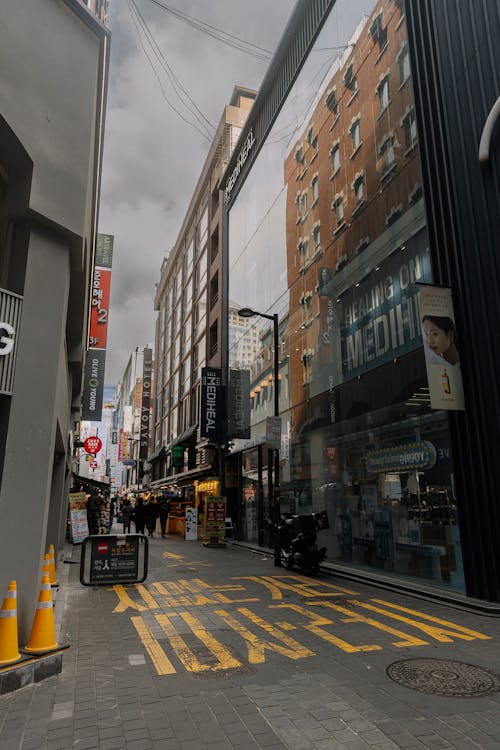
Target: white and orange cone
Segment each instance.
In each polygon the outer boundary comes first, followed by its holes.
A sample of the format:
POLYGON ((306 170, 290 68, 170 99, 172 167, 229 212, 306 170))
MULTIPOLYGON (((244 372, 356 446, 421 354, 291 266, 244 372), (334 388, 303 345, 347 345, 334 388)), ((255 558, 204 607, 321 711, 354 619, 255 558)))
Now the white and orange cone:
POLYGON ((22 658, 18 648, 17 613, 17 592, 16 581, 12 580, 9 584, 7 593, 0 611, 0 667, 7 666, 16 662, 22 658))
POLYGON ((49 549, 49 577, 51 585, 56 585, 56 573, 55 556, 55 552, 53 544, 50 544, 49 549))
POLYGON ((30 636, 28 643, 22 650, 28 653, 39 654, 47 653, 59 648, 55 635, 55 629, 50 577, 44 573, 34 619, 30 636))

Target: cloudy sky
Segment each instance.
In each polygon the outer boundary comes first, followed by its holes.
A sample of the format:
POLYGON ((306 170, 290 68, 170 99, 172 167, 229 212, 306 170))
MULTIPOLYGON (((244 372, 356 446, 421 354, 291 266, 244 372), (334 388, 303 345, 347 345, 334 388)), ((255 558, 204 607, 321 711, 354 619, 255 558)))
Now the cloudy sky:
POLYGON ((205 118, 215 126, 236 84, 258 89, 269 62, 224 44, 162 9, 159 3, 271 52, 275 49, 296 0, 189 0, 135 0, 135 5, 147 26, 143 25, 129 0, 111 0, 110 24, 112 35, 99 231, 115 235, 106 374, 106 383, 118 383, 134 347, 154 342, 154 292, 163 259, 175 242, 211 142, 199 131, 205 131, 205 118), (176 93, 172 79, 183 100, 176 93))

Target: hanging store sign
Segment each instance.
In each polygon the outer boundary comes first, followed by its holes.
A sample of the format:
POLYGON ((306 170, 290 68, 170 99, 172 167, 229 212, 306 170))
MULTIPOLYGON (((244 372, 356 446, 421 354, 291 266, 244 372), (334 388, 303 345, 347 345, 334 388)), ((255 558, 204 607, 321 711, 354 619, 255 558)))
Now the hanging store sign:
POLYGON ((12 395, 15 363, 16 357, 17 332, 19 329, 22 306, 22 297, 0 289, 0 394, 12 395))
POLYGON ((465 410, 464 396, 454 312, 451 289, 427 284, 422 284, 419 290, 420 316, 431 407, 435 409, 456 410, 465 410))
POLYGON ((433 444, 428 441, 421 441, 416 443, 407 444, 403 446, 368 452, 365 455, 365 462, 367 473, 372 474, 386 472, 403 472, 418 469, 430 469, 435 465, 437 458, 436 450, 433 444))
POLYGON ((368 278, 351 287, 342 297, 339 307, 339 317, 341 325, 342 369, 345 380, 356 377, 415 349, 422 345, 418 297, 419 293, 418 283, 427 283, 431 281, 430 252, 426 244, 426 235, 422 232, 419 236, 420 241, 414 238, 406 243, 406 247, 397 251, 377 270, 372 272, 368 278))
POLYGON ((229 427, 228 438, 250 439, 250 374, 249 370, 230 370, 229 375, 228 421, 229 427))
POLYGON ((149 442, 150 411, 151 397, 152 358, 152 350, 149 348, 145 348, 143 354, 143 374, 142 391, 141 408, 140 435, 139 458, 143 460, 147 459, 149 452, 148 448, 149 442))
POLYGON ((84 442, 83 446, 85 451, 89 454, 95 455, 97 453, 102 449, 102 443, 101 439, 97 436, 89 436, 84 442))
POLYGON ((238 154, 236 164, 229 178, 224 191, 224 198, 227 205, 230 201, 231 193, 233 189, 250 152, 255 144, 255 137, 251 129, 243 145, 238 154))
POLYGON ((208 438, 219 444, 223 438, 222 427, 225 416, 224 401, 224 389, 222 383, 222 372, 220 368, 202 368, 201 387, 201 409, 200 436, 208 438))
POLYGON ((103 349, 89 349, 87 352, 82 400, 82 419, 90 421, 101 421, 104 384, 105 361, 106 351, 103 349))

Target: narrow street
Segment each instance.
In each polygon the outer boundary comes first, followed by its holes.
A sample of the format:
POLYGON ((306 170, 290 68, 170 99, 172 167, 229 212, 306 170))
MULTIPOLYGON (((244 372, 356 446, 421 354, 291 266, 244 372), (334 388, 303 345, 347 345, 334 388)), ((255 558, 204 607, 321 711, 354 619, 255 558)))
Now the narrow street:
POLYGON ((72 644, 64 654, 62 674, 0 698, 0 745, 3 750, 120 750, 227 750, 231 748, 385 750, 392 748, 484 748, 500 748, 499 682, 492 671, 499 662, 500 620, 366 586, 353 585, 324 574, 312 579, 273 566, 272 557, 233 545, 214 549, 173 536, 150 540, 149 573, 144 584, 108 587, 83 587, 79 581, 79 547, 68 547, 65 561, 60 567, 56 612, 61 618, 60 641, 72 644))

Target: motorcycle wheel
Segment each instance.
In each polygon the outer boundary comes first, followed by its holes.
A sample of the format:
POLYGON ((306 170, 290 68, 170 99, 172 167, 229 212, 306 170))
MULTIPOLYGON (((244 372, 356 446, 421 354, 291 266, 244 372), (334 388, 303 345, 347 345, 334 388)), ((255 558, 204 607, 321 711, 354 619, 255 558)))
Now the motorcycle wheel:
POLYGON ((282 550, 281 549, 281 554, 280 556, 282 568, 283 567, 287 569, 291 569, 293 566, 293 561, 292 556, 287 554, 282 550))

